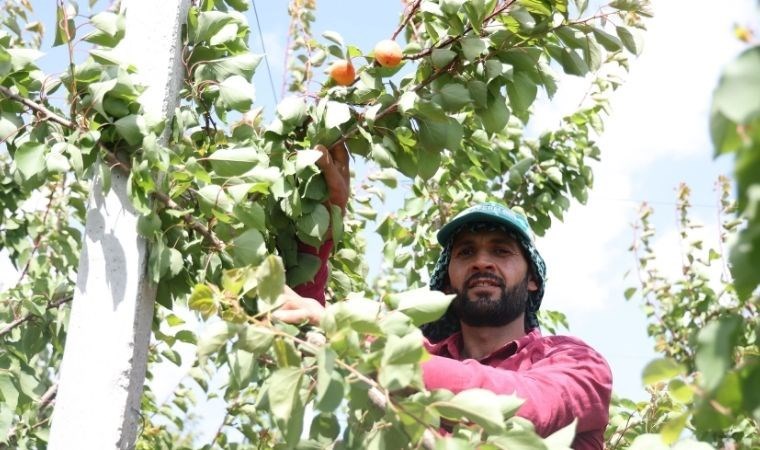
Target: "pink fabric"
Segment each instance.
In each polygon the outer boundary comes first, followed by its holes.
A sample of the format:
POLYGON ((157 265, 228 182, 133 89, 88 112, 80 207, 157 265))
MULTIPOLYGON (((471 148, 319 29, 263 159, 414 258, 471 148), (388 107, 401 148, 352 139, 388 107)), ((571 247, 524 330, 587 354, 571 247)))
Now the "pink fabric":
POLYGON ((321 262, 320 267, 312 280, 294 287, 293 290, 301 296, 315 299, 325 306, 325 292, 328 275, 328 260, 333 244, 333 240, 327 240, 318 249, 301 242, 298 243, 298 251, 302 253, 306 253, 320 257, 321 262))
POLYGON ((523 337, 506 345, 481 360, 461 359, 462 333, 456 333, 447 339, 436 344, 424 343, 433 357, 423 364, 423 380, 428 389, 447 389, 455 393, 470 388, 484 388, 499 394, 514 394, 526 400, 516 414, 533 422, 538 434, 545 437, 578 419, 573 447, 577 450, 595 450, 604 448, 604 431, 607 425, 612 383, 611 370, 601 355, 579 339, 562 336, 552 336, 542 337, 538 328, 523 337))

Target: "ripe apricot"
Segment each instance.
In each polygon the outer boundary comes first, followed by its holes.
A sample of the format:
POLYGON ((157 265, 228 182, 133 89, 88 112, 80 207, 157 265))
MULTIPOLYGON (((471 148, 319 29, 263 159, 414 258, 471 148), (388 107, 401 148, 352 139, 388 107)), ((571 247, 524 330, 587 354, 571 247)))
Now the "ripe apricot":
POLYGON ((338 85, 345 86, 351 85, 354 81, 356 76, 355 70, 350 60, 339 60, 332 63, 329 72, 330 76, 338 85))
POLYGON ((391 68, 398 66, 402 58, 402 52, 400 46, 395 41, 388 39, 378 42, 374 48, 374 56, 375 58, 381 66, 391 68))

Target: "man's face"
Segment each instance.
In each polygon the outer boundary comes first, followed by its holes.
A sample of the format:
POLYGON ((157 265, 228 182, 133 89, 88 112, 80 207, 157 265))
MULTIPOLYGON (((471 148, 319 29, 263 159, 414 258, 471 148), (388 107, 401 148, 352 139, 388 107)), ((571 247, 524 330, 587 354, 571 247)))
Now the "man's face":
POLYGON ((536 283, 529 274, 528 263, 518 242, 502 231, 493 231, 475 232, 463 231, 456 236, 452 249, 448 271, 450 287, 457 295, 453 303, 454 310, 462 321, 472 326, 501 326, 514 320, 524 313, 529 293, 537 289, 536 283))

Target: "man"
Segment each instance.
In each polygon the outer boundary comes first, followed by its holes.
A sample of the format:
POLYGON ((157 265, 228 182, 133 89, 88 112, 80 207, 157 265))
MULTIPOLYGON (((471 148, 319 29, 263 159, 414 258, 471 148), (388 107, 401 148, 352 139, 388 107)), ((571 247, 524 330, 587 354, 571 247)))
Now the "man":
MULTIPOLYGON (((447 389, 455 393, 470 388, 484 388, 499 394, 514 394, 526 400, 517 414, 534 422, 538 435, 546 436, 578 419, 573 447, 577 450, 603 449, 611 392, 611 373, 604 358, 579 339, 560 336, 541 336, 536 315, 544 293, 545 263, 535 247, 526 218, 499 204, 485 203, 463 211, 441 229, 436 237, 443 249, 431 279, 431 288, 456 295, 443 319, 423 327, 425 345, 432 357, 423 364, 423 380, 428 389, 447 389)), ((324 280, 296 288, 298 293, 287 290, 283 307, 274 313, 275 317, 291 323, 311 322, 318 325, 324 310, 324 280), (310 298, 321 296, 321 301, 310 298)), ((327 263, 325 253, 314 251, 322 256, 323 266, 327 263)))

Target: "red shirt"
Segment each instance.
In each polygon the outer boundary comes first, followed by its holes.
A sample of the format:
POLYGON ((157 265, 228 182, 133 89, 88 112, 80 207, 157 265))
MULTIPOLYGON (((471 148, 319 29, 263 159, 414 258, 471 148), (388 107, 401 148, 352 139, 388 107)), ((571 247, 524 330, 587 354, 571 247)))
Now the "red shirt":
POLYGON ((436 344, 425 343, 427 350, 433 356, 423 364, 423 380, 428 389, 447 389, 455 393, 470 388, 483 388, 498 394, 513 394, 526 400, 516 414, 533 422, 538 434, 545 437, 571 423, 574 418, 578 420, 573 448, 577 450, 604 449, 604 431, 607 425, 612 384, 611 371, 603 357, 579 339, 563 336, 552 336, 542 337, 538 328, 521 338, 508 343, 481 360, 463 359, 461 355, 462 335, 457 333, 436 344))

